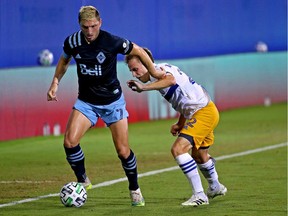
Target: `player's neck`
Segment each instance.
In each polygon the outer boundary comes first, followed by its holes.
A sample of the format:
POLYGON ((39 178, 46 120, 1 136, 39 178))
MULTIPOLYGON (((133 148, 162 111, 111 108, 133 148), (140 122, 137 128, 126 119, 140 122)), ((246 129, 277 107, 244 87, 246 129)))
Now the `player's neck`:
POLYGON ((91 42, 87 40, 85 36, 84 35, 85 40, 87 43, 88 44, 92 43, 91 42))

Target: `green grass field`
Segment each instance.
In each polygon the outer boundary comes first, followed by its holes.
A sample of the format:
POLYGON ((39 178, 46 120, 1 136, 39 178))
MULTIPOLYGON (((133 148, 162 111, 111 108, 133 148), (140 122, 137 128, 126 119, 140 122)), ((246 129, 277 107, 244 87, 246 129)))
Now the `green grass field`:
MULTIPOLYGON (((88 191, 87 203, 82 208, 67 208, 62 205, 57 194, 64 184, 76 180, 66 160, 62 144, 63 137, 40 137, 9 141, 0 143, 0 215, 6 216, 57 215, 83 215, 87 216, 101 215, 124 216, 135 215, 144 216, 211 215, 215 216, 268 215, 287 216, 287 103, 282 103, 267 107, 259 106, 221 112, 219 125, 215 132, 216 141, 210 150, 210 154, 219 159, 216 166, 221 182, 227 186, 228 192, 226 196, 214 198, 209 205, 196 208, 190 207, 182 207, 180 204, 191 196, 190 188, 186 178, 179 169, 138 178, 146 203, 146 207, 130 207, 130 200, 126 181, 121 182, 102 187, 97 184, 125 177, 110 136, 109 129, 105 128, 92 129, 86 134, 81 143, 86 156, 86 166, 87 172, 93 184, 100 186, 88 191), (259 152, 225 159, 221 156, 254 150, 259 148, 259 152), (284 146, 261 152, 262 147, 273 146, 284 142, 284 146), (25 203, 17 203, 17 201, 25 201, 25 203), (44 196, 41 200, 38 196, 44 196), (50 193, 52 197, 47 197, 50 193)), ((131 146, 137 157, 138 163, 138 170, 140 174, 148 172, 177 166, 170 153, 170 147, 175 138, 169 134, 170 125, 175 122, 175 119, 131 124, 129 128, 131 146)), ((208 184, 203 180, 204 189, 208 184)))

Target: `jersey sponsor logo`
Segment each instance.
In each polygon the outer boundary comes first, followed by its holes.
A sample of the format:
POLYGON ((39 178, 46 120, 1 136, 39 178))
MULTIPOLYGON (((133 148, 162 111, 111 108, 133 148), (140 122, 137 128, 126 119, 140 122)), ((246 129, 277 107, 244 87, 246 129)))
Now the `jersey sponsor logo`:
POLYGON ((79 64, 80 70, 83 75, 99 76, 102 76, 102 70, 101 65, 95 65, 95 67, 93 68, 86 68, 88 67, 84 64, 79 64))

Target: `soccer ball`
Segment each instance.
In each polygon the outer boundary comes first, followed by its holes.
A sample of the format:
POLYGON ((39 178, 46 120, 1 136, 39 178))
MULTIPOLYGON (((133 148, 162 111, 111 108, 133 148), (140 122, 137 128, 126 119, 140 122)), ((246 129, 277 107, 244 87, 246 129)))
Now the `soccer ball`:
POLYGON ((84 205, 87 199, 87 193, 85 188, 81 183, 75 182, 69 182, 63 186, 60 192, 60 199, 63 205, 67 207, 80 207, 84 205))
POLYGON ((259 41, 256 45, 256 51, 259 52, 267 52, 268 51, 268 47, 266 43, 259 41))
POLYGON ((39 65, 44 66, 49 66, 53 63, 54 57, 53 58, 53 53, 47 49, 45 49, 41 51, 38 55, 38 56, 37 60, 39 65))

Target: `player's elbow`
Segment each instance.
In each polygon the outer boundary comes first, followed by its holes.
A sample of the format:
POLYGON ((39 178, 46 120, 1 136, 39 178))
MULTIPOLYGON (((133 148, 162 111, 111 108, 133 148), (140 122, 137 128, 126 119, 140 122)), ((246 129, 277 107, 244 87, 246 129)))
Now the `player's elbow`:
POLYGON ((175 85, 176 84, 176 80, 174 76, 172 75, 166 75, 166 80, 169 82, 170 86, 175 85))
POLYGON ((174 85, 176 84, 176 79, 173 77, 172 81, 171 79, 171 84, 174 85))

